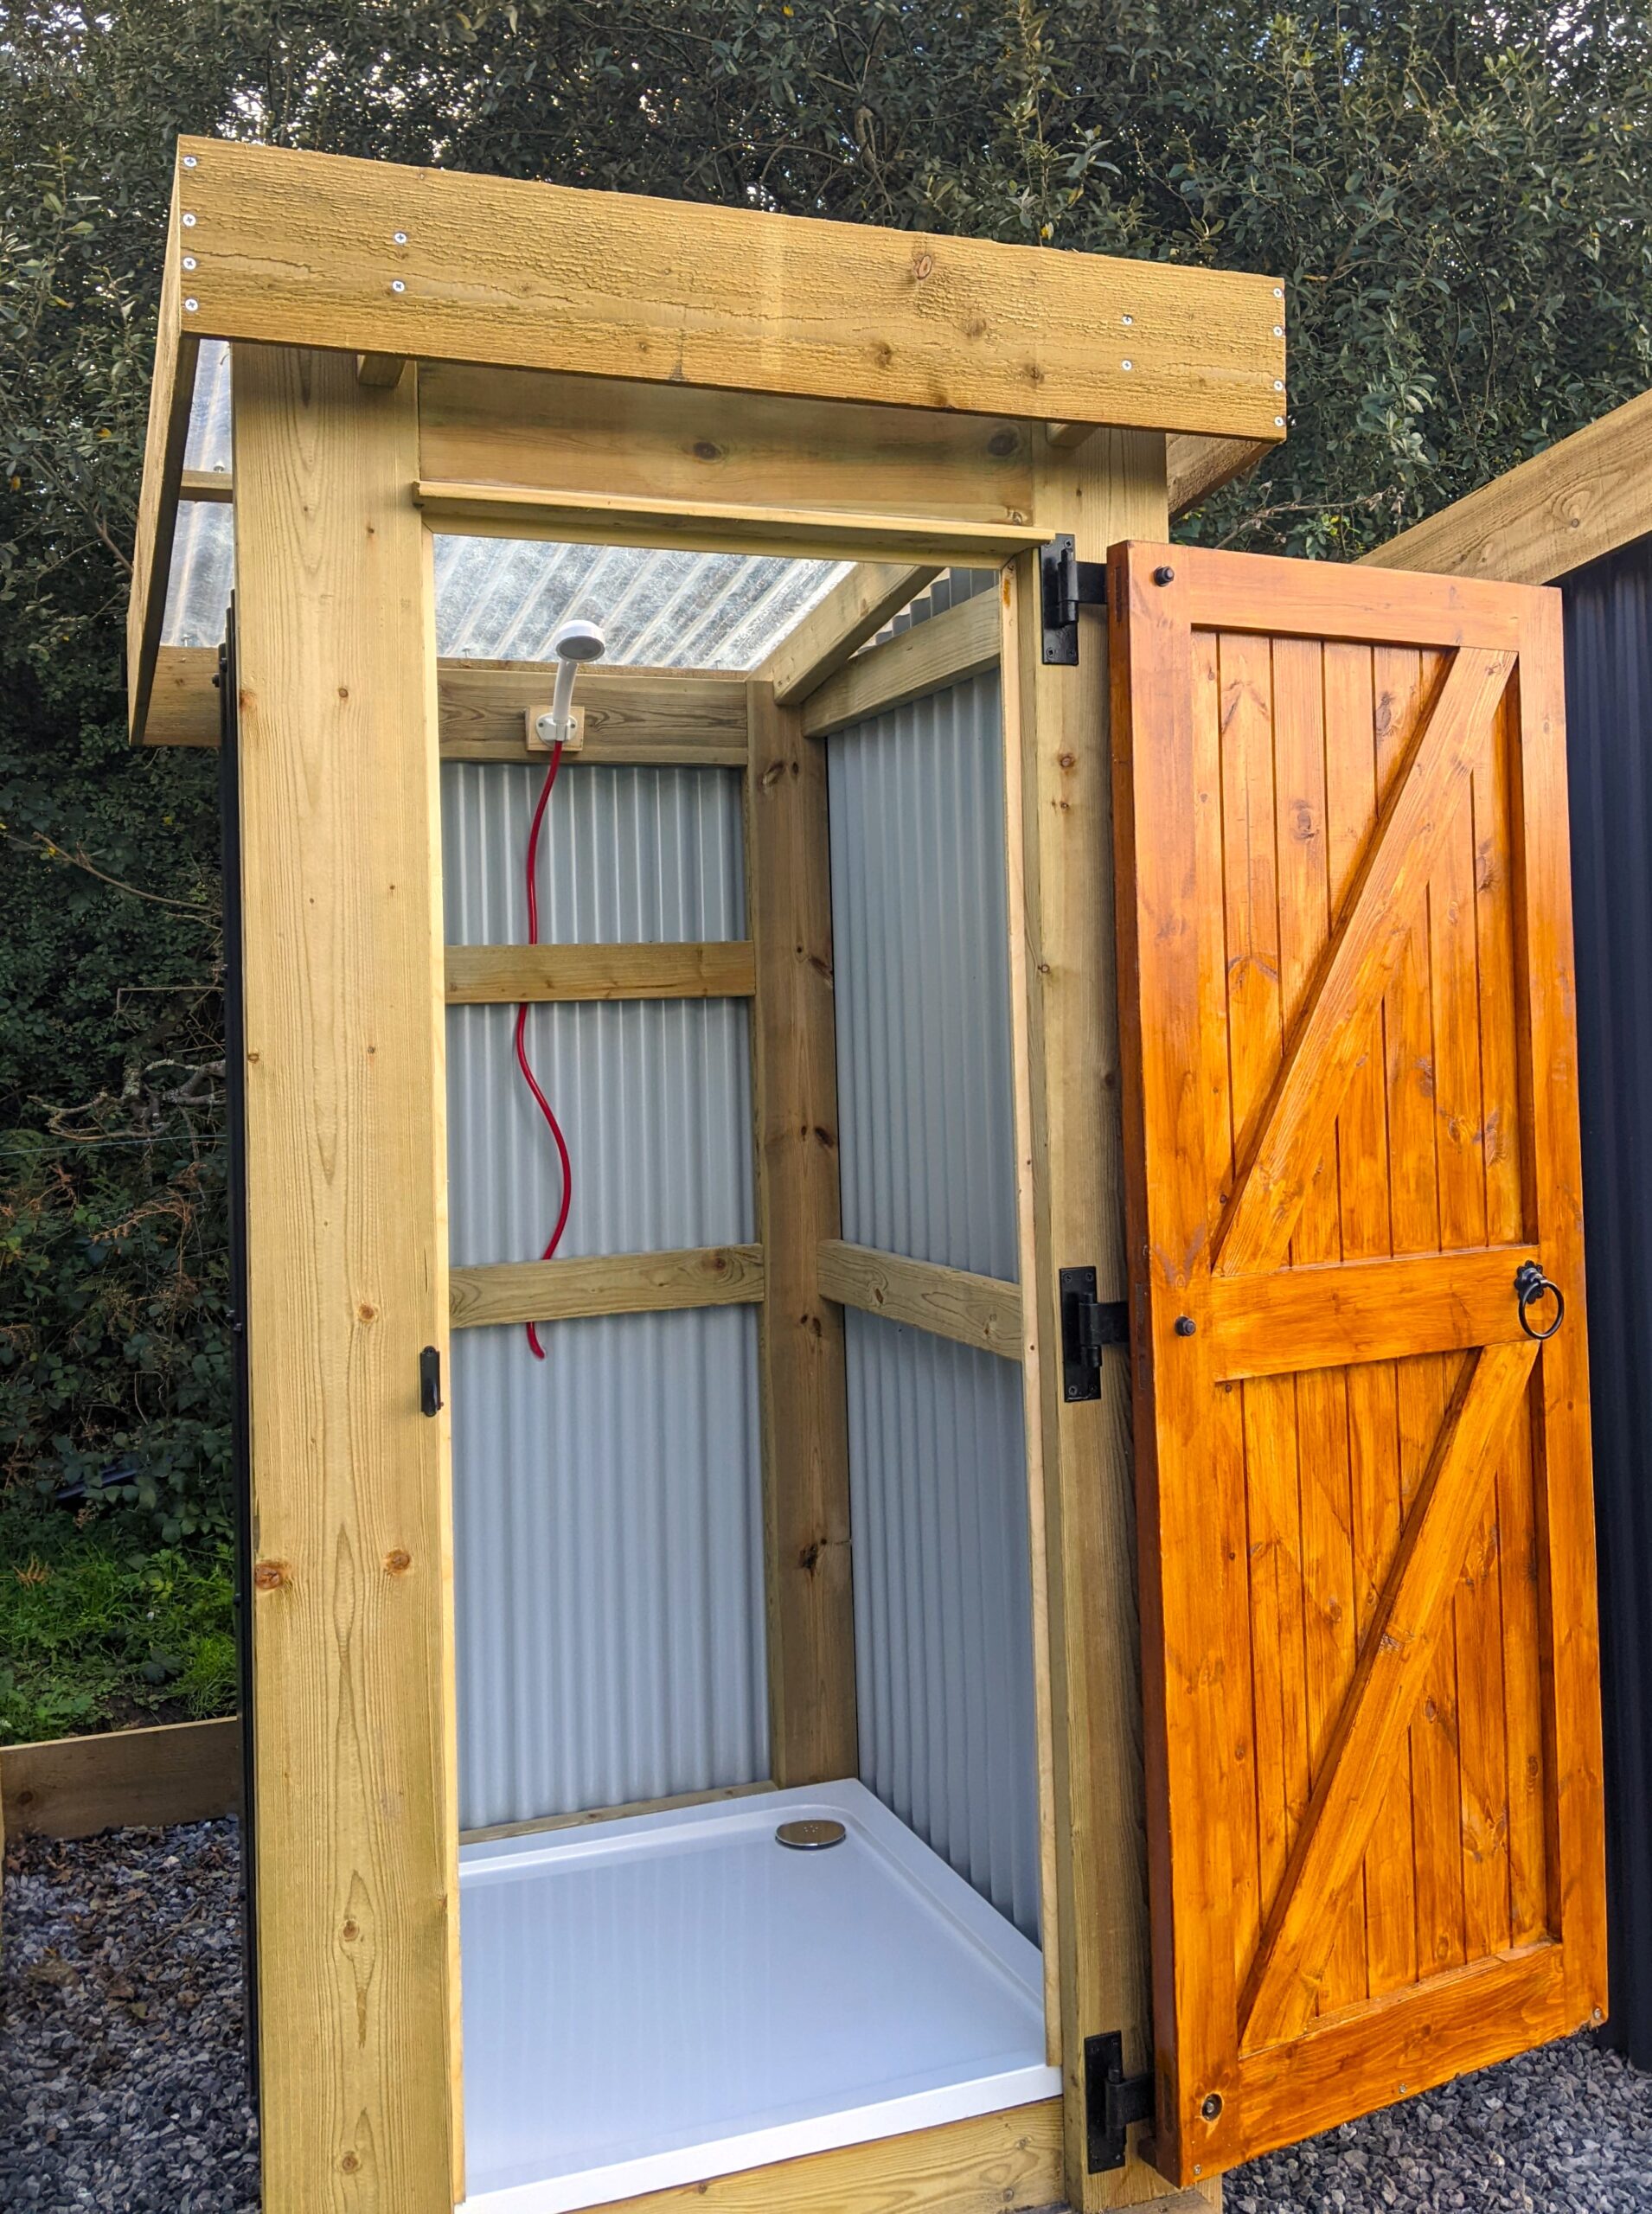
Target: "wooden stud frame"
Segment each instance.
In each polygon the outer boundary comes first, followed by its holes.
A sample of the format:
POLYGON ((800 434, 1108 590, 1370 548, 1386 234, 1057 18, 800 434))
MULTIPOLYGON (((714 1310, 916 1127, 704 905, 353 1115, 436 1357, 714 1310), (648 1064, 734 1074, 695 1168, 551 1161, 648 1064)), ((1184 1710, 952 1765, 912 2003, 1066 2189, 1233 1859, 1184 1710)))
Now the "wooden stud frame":
POLYGON ((851 1775, 856 1767, 842 1309, 858 1302, 1021 1360, 1026 1379, 1050 2054, 1066 2062, 1067 2097, 647 2201, 969 2213, 1068 2198, 1087 2210, 1164 2194, 1137 2153, 1111 2179, 1085 2175, 1079 2065, 1085 2035, 1118 2028, 1131 2066, 1149 2048, 1127 1405, 1117 1377, 1091 1408, 1060 1404, 1052 1298, 1057 1265, 1093 1260, 1105 1296, 1122 1291, 1108 843, 1105 633, 1086 620, 1080 669, 1039 662, 1034 547, 1065 528, 1088 560, 1121 535, 1163 534, 1168 473, 1202 490, 1284 434, 1283 294, 1273 281, 182 140, 171 219, 128 636, 133 736, 204 746, 217 739, 210 656, 159 645, 176 501, 232 498, 235 512, 246 934, 256 1805, 268 2214, 445 2214, 462 2192, 449 1450, 445 1419, 419 1413, 418 1353, 477 1319, 752 1300, 760 1308, 775 1781, 851 1775), (584 760, 738 764, 746 773, 750 944, 577 954, 442 946, 436 779, 439 758, 525 759, 522 709, 545 695, 543 667, 435 661, 429 550, 432 528, 858 556, 859 565, 752 678, 619 669, 588 672, 584 760), (840 1240, 823 750, 811 735, 1002 657, 1021 1288, 912 1265, 840 1240), (443 1129, 445 1001, 532 995, 752 995, 759 1245, 515 1270, 447 1271, 443 1129), (196 348, 208 334, 232 342, 235 470, 187 481, 182 466, 196 348), (1003 590, 880 648, 856 652, 948 560, 1005 564, 1003 590))

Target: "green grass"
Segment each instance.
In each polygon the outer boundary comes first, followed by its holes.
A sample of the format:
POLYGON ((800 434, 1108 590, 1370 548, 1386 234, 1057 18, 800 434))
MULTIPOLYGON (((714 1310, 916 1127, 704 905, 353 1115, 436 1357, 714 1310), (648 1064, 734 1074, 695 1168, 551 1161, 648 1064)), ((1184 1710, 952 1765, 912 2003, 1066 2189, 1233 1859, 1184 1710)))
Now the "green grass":
POLYGON ((182 1546, 156 1548, 125 1518, 94 1519, 80 1526, 67 1511, 44 1507, 35 1497, 0 1492, 0 1744, 16 1743, 146 1722, 205 1718, 234 1711, 236 1695, 231 1547, 226 1539, 202 1536, 182 1546))

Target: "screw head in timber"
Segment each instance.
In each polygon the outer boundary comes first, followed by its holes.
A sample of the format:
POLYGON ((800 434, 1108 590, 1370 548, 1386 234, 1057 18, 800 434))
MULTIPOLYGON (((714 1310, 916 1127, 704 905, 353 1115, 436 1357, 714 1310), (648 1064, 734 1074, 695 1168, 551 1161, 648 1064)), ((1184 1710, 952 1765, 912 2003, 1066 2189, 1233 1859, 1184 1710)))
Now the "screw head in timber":
POLYGON ((1152 572, 1154 584, 1162 586, 1168 585, 1175 580, 1175 569, 1169 566, 1160 566, 1152 572))
POLYGON ((1175 1334, 1180 1337, 1187 1338, 1195 1334, 1197 1327, 1194 1318, 1188 1315, 1182 1315, 1176 1317, 1174 1326, 1175 1334))
POLYGON ((1201 2102, 1201 2114, 1207 2121, 1213 2122, 1220 2117, 1223 2110, 1224 2102, 1221 2095, 1213 2092, 1207 2096, 1201 2102))

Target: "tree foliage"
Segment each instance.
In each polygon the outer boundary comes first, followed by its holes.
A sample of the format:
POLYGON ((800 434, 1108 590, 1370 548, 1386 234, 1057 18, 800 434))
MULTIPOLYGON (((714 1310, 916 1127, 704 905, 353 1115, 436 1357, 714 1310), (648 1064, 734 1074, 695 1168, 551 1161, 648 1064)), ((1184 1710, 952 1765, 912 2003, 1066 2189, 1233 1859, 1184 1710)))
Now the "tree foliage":
POLYGON ((0 31, 0 1117, 30 1142, 0 1263, 3 1432, 42 1483, 110 1448, 167 1468, 156 1509, 176 1525, 210 1494, 221 1447, 189 1379, 220 1374, 215 1241, 199 1168, 217 1045, 216 834, 209 761, 128 752, 122 730, 119 648, 174 137, 187 130, 577 183, 1282 275, 1290 328, 1289 442, 1181 528, 1207 541, 1347 558, 1652 383, 1652 294, 1645 210, 1652 195, 1652 25, 1641 10, 1583 0, 1353 0, 1280 9, 1233 0, 110 0, 96 11, 58 0, 17 0, 0 31), (126 1271, 132 1314, 151 1309, 159 1218, 141 1210, 163 1193, 189 1206, 200 1295, 133 1331, 109 1324, 111 1271, 126 1271), (71 1225, 108 1218, 153 1233, 106 1244, 95 1296, 75 1291, 71 1225), (128 1401, 141 1412, 129 1448, 108 1425, 128 1401), (16 1398, 30 1361, 55 1380, 16 1398))

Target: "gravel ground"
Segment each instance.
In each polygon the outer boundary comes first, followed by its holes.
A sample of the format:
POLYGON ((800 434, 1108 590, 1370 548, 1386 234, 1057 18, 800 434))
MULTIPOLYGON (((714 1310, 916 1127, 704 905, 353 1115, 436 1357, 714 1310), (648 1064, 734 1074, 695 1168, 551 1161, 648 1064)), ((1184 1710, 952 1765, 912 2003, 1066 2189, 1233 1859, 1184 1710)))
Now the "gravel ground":
POLYGON ((23 1839, 7 1854, 3 1962, 0 1968, 0 2205, 10 2214, 255 2214, 258 2200, 255 2133, 244 2089, 236 1825, 221 1821, 163 1830, 128 1831, 70 1844, 23 1839))
MULTIPOLYGON (((257 2214, 256 2139, 243 2085, 235 1825, 223 1821, 65 1845, 24 1840, 9 1855, 0 1992, 0 2207, 14 2214, 257 2214)), ((1521 2058, 1237 2172, 1227 2179, 1227 2214, 1652 2214, 1652 2083, 1584 2037, 1521 2058)))

